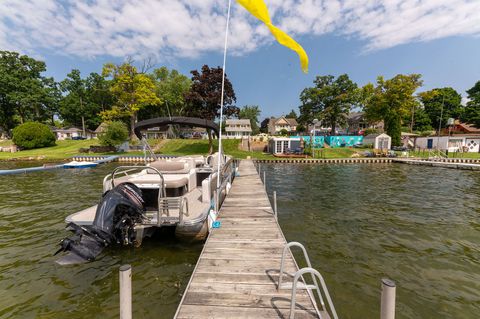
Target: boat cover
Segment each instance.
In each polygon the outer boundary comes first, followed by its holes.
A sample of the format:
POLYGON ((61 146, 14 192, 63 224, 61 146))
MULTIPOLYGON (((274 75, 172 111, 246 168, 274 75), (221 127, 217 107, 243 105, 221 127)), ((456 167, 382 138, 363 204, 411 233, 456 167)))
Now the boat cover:
POLYGON ((203 119, 199 118, 189 117, 160 117, 158 118, 151 119, 138 122, 135 126, 134 131, 136 135, 139 139, 142 139, 141 131, 150 128, 165 126, 171 124, 175 124, 183 126, 198 127, 209 129, 213 130, 216 136, 219 136, 219 128, 217 124, 210 120, 203 119))

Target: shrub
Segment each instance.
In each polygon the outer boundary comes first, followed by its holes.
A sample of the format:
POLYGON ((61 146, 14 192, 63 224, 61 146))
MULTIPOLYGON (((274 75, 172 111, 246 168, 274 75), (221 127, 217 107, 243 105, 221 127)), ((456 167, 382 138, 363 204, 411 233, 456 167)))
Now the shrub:
POLYGON ((100 134, 98 138, 99 138, 100 144, 104 146, 117 146, 121 144, 127 140, 129 135, 128 129, 124 123, 119 121, 115 121, 108 124, 107 125, 104 133, 100 134))
POLYGON ((30 149, 54 146, 56 138, 54 134, 47 125, 41 123, 35 122, 27 122, 16 127, 13 131, 13 142, 18 146, 23 149, 30 149))
POLYGON ((379 132, 379 130, 374 128, 367 128, 366 130, 365 128, 363 135, 366 136, 372 134, 378 134, 379 132))

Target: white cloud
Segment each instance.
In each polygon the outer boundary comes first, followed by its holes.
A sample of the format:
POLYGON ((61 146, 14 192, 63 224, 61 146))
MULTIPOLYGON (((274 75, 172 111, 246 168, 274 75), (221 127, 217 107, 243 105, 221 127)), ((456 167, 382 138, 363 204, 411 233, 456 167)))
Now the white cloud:
MULTIPOLYGON (((99 0, 81 1, 65 0, 61 1, 47 0, 2 0, 0 4, 0 48, 33 53, 39 50, 88 58, 103 55, 118 57, 130 56, 154 56, 161 60, 183 57, 190 57, 209 52, 222 50, 227 0, 99 0)), ((294 35, 319 35, 332 33, 355 37, 365 41, 367 50, 377 50, 411 42, 427 41, 450 36, 480 36, 480 0, 267 0, 274 22, 294 35)), ((231 24, 230 49, 233 54, 244 54, 255 50, 260 46, 273 42, 267 29, 249 15, 234 2, 231 24)))

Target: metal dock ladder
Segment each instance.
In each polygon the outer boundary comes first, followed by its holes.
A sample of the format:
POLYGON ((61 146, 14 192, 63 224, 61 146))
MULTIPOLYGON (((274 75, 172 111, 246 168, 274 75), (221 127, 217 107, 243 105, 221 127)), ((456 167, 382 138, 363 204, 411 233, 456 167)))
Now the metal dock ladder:
POLYGON ((307 291, 312 292, 312 300, 314 300, 313 291, 316 290, 323 310, 324 314, 317 309, 320 319, 329 318, 322 295, 322 290, 327 300, 329 307, 334 319, 339 319, 324 280, 321 274, 312 267, 308 254, 303 244, 296 242, 286 243, 283 249, 280 270, 278 282, 277 286, 277 290, 290 289, 292 293, 291 298, 290 314, 289 318, 292 319, 295 317, 297 289, 307 290, 307 291), (308 266, 297 271, 293 276, 293 282, 282 283, 284 272, 285 257, 291 247, 299 247, 302 251, 306 262, 308 266), (310 274, 313 282, 313 284, 307 284, 302 275, 310 274), (321 290, 318 284, 317 279, 321 282, 321 290), (302 281, 298 282, 301 277, 302 281))

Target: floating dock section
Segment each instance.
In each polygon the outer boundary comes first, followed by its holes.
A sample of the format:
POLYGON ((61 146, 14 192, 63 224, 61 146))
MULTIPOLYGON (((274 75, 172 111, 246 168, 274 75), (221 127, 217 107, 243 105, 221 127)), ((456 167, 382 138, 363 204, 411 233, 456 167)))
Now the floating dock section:
MULTIPOLYGON (((242 160, 239 167, 239 176, 235 178, 233 185, 220 210, 219 219, 221 226, 211 232, 206 242, 174 318, 288 318, 290 313, 291 299, 291 289, 277 290, 282 252, 287 242, 276 219, 263 184, 251 160, 242 160)), ((295 318, 319 318, 311 293, 307 290, 297 290, 295 318)), ((291 276, 299 269, 289 249, 285 261, 285 270, 290 276, 283 275, 284 280, 292 282, 291 276)), ((322 318, 330 318, 322 310, 322 318)))
MULTIPOLYGON (((0 175, 22 174, 33 172, 43 171, 55 169, 63 169, 65 164, 63 163, 61 164, 49 165, 45 165, 38 167, 33 167, 17 169, 4 170, 0 170, 0 175)), ((118 159, 118 156, 109 156, 107 157, 103 157, 99 158, 94 161, 96 163, 101 164, 114 161, 118 159)), ((86 161, 86 159, 80 159, 77 161, 86 161)))
POLYGON ((457 161, 435 160, 429 160, 409 159, 405 159, 399 158, 393 160, 394 162, 413 165, 420 165, 436 167, 449 168, 468 170, 480 170, 480 164, 478 160, 473 160, 471 159, 462 161, 458 160, 457 161))

